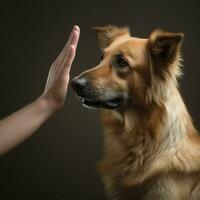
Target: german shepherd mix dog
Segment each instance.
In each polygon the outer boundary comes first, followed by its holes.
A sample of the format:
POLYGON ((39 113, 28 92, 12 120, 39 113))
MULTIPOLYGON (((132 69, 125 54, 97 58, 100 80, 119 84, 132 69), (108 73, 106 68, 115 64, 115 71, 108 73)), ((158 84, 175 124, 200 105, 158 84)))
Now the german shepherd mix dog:
POLYGON ((99 169, 102 175, 108 199, 113 200, 200 200, 200 137, 192 122, 191 117, 183 101, 178 89, 177 78, 181 75, 180 64, 181 59, 180 54, 180 49, 184 35, 181 33, 171 33, 160 30, 156 30, 150 34, 149 39, 143 39, 131 36, 128 28, 122 28, 114 26, 106 26, 104 27, 95 27, 94 29, 98 37, 100 46, 103 52, 100 63, 95 67, 84 72, 80 75, 72 80, 72 86, 77 95, 81 97, 82 103, 88 107, 95 107, 102 108, 102 119, 105 131, 104 152, 104 156, 99 165, 99 169))

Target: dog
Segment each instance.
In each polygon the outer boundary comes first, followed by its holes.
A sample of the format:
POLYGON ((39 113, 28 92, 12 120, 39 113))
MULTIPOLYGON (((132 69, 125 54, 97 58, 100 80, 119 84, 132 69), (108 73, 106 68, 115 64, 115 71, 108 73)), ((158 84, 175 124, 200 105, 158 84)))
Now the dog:
POLYGON ((109 200, 200 200, 200 137, 192 122, 192 119, 187 109, 179 92, 178 85, 178 79, 181 74, 181 49, 184 33, 174 33, 166 32, 160 29, 153 31, 147 39, 132 37, 128 27, 106 26, 93 28, 97 36, 100 47, 103 53, 100 63, 95 67, 85 71, 81 74, 73 79, 71 83, 74 90, 81 99, 82 103, 87 107, 101 108, 102 112, 102 121, 104 129, 104 155, 98 166, 100 172, 104 183, 107 196, 109 200))

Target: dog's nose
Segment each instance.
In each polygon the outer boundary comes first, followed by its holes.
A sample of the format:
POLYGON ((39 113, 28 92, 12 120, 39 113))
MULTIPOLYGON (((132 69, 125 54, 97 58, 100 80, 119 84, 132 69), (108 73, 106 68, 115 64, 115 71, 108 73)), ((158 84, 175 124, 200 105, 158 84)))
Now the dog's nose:
POLYGON ((75 92, 79 95, 81 95, 82 92, 88 83, 88 82, 87 78, 83 77, 81 78, 76 78, 72 79, 71 84, 71 85, 75 92))

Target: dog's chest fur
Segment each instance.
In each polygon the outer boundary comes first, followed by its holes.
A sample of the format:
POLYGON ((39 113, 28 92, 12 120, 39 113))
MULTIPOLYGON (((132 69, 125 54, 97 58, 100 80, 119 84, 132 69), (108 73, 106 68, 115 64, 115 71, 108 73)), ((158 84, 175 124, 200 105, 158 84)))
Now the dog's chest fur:
MULTIPOLYGON (((179 100, 179 95, 174 98, 169 99, 165 105, 165 110, 158 107, 154 107, 147 113, 141 113, 139 116, 136 111, 126 113, 122 119, 120 115, 114 112, 107 112, 103 114, 103 122, 105 127, 104 158, 100 164, 100 168, 108 195, 112 199, 116 200, 121 199, 126 200, 139 199, 143 200, 150 199, 156 199, 160 200, 169 199, 184 200, 188 199, 191 192, 196 183, 195 177, 197 177, 196 172, 200 165, 200 159, 194 160, 194 156, 199 148, 190 142, 186 133, 192 129, 190 120, 187 115, 184 104, 182 102, 178 104, 173 99, 179 100)), ((200 151, 198 154, 200 158, 200 151)))
POLYGON ((142 184, 136 185, 133 187, 127 187, 123 185, 122 185, 121 181, 119 177, 113 177, 108 175, 104 176, 103 177, 107 193, 108 199, 111 200, 149 200, 153 199, 160 200, 167 200, 171 199, 178 200, 187 200, 192 198, 190 198, 191 188, 194 186, 193 181, 194 177, 189 177, 180 175, 173 173, 171 174, 165 175, 161 175, 157 177, 155 177, 148 181, 144 181, 142 184))

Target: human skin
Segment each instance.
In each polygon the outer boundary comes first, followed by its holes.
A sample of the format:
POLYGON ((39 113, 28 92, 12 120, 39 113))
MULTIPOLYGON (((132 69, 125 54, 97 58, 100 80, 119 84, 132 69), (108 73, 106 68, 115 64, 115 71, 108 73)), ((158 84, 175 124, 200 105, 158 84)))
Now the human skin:
POLYGON ((34 101, 28 105, 22 108, 4 119, 0 121, 0 155, 2 155, 9 151, 25 140, 29 137, 52 115, 63 106, 67 93, 70 75, 71 66, 73 61, 75 57, 77 44, 79 39, 80 31, 79 27, 75 25, 65 46, 60 54, 53 63, 50 68, 45 88, 42 94, 34 101))

